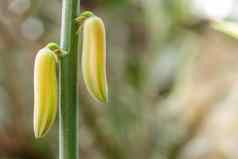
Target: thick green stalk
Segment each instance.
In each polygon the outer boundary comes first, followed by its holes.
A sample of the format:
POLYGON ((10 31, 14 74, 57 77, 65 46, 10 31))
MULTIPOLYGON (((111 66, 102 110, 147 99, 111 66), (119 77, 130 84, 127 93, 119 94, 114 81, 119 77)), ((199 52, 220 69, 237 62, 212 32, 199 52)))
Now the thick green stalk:
POLYGON ((62 9, 62 15, 61 38, 61 42, 60 44, 62 49, 68 52, 67 56, 66 56, 60 60, 59 76, 60 78, 59 86, 60 90, 59 113, 59 159, 77 159, 79 154, 78 151, 78 139, 77 135, 78 131, 78 111, 79 107, 78 103, 77 82, 77 69, 78 57, 77 53, 78 47, 78 42, 77 27, 75 21, 75 19, 79 13, 80 4, 79 0, 63 0, 62 9))

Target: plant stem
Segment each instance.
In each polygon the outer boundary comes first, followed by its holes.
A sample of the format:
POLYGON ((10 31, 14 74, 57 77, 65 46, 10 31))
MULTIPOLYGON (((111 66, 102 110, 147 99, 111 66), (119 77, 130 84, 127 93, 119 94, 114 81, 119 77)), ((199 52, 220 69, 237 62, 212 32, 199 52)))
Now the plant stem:
POLYGON ((66 56, 60 60, 59 75, 60 80, 59 81, 60 94, 59 97, 59 141, 59 159, 77 159, 79 154, 78 151, 79 150, 78 145, 78 139, 77 135, 78 131, 78 111, 79 107, 78 103, 77 82, 77 69, 78 57, 77 53, 78 49, 78 42, 77 27, 74 19, 76 18, 79 12, 80 2, 79 0, 63 0, 62 9, 62 13, 61 36, 61 40, 60 45, 62 49, 68 52, 67 56, 66 56))

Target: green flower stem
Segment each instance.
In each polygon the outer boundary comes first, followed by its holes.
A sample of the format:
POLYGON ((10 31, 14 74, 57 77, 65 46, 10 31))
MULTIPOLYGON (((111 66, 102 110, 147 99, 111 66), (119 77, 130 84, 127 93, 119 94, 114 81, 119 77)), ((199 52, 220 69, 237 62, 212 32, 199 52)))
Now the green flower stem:
POLYGON ((59 89, 60 87, 59 116, 59 159, 78 159, 78 152, 79 148, 78 139, 77 132, 78 134, 78 111, 79 107, 78 103, 77 82, 77 72, 78 54, 77 56, 78 44, 77 26, 75 20, 79 12, 80 2, 79 0, 63 0, 62 9, 62 16, 61 37, 60 48, 67 52, 67 56, 66 56, 60 60, 59 75, 60 73, 59 89))

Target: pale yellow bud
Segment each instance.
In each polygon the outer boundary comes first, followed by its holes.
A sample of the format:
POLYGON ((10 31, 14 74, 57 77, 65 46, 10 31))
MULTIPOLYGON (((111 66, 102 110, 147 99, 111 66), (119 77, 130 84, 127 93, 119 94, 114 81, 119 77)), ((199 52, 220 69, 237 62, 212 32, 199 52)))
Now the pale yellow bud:
POLYGON ((105 27, 103 22, 100 17, 92 16, 90 17, 84 21, 83 28, 83 45, 82 62, 82 66, 83 78, 89 93, 99 101, 105 103, 108 101, 108 90, 106 74, 106 42, 105 27))
POLYGON ((39 51, 36 56, 34 70, 34 129, 35 137, 37 138, 42 137, 45 135, 52 125, 55 119, 57 111, 57 95, 58 97, 57 88, 57 76, 56 72, 57 66, 57 58, 53 51, 52 51, 47 47, 40 50, 39 51))

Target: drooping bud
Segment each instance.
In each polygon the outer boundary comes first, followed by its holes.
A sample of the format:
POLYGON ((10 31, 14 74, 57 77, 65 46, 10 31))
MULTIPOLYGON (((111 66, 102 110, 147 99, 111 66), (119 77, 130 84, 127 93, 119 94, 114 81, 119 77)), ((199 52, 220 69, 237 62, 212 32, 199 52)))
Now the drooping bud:
POLYGON ((57 80, 57 57, 53 51, 49 47, 45 47, 38 52, 35 59, 34 72, 34 133, 36 138, 44 137, 53 124, 56 116, 57 110, 57 106, 58 90, 57 85, 58 87, 57 80))
POLYGON ((93 15, 88 18, 84 21, 83 28, 83 45, 82 62, 82 66, 83 78, 89 93, 99 101, 105 103, 108 101, 108 90, 106 74, 106 42, 105 27, 103 22, 101 18, 98 17, 93 15))

